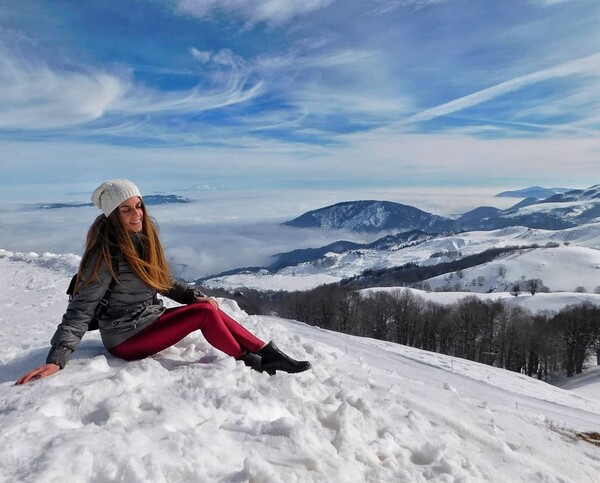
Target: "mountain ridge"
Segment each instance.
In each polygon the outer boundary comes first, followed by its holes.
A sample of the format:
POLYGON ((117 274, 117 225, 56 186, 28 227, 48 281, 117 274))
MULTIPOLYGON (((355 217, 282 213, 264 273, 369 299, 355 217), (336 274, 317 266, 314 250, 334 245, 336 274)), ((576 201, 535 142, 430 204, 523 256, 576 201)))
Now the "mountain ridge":
POLYGON ((481 206, 464 213, 453 219, 424 211, 412 206, 395 202, 376 200, 362 200, 341 202, 306 212, 291 220, 282 224, 299 228, 335 229, 374 233, 382 232, 395 233, 416 230, 439 234, 451 232, 482 230, 492 230, 515 226, 554 230, 570 228, 583 224, 593 222, 600 218, 600 185, 595 185, 585 189, 578 189, 552 194, 549 198, 540 199, 528 197, 509 208, 504 210, 488 206, 481 206))
MULTIPOLYGON (((466 256, 462 249, 468 241, 462 241, 462 233, 478 232, 485 233, 507 233, 498 237, 495 246, 503 246, 516 228, 523 240, 533 236, 533 230, 539 230, 539 235, 535 235, 543 244, 568 243, 573 237, 565 230, 589 227, 590 234, 600 221, 600 184, 586 189, 573 190, 542 200, 527 198, 507 209, 482 206, 466 212, 454 219, 445 218, 443 227, 453 226, 454 231, 438 233, 423 231, 421 240, 440 239, 440 248, 435 251, 442 256, 433 258, 433 254, 404 258, 395 257, 394 253, 401 253, 409 244, 403 245, 402 237, 412 232, 402 230, 411 227, 411 223, 405 224, 398 217, 386 216, 376 210, 363 210, 371 204, 380 209, 395 207, 394 203, 369 200, 340 203, 309 212, 295 219, 304 221, 291 226, 325 226, 329 229, 355 227, 373 229, 377 224, 371 221, 365 222, 372 213, 377 213, 377 220, 394 220, 399 221, 392 230, 381 232, 382 236, 370 244, 358 244, 347 241, 339 241, 317 248, 301 249, 274 255, 275 261, 268 266, 246 270, 259 275, 290 276, 294 274, 313 277, 319 283, 328 283, 357 274, 364 270, 395 266, 414 261, 424 265, 449 261, 466 256), (559 238, 564 231, 564 239, 554 238, 554 232, 559 238), (371 254, 378 251, 382 254, 377 256, 371 254)), ((405 211, 420 214, 422 223, 432 226, 430 222, 436 216, 413 207, 398 204, 400 209, 395 214, 405 211)), ((231 270, 226 273, 204 277, 201 281, 208 281, 244 273, 240 270, 231 270)), ((522 245, 521 241, 514 239, 514 245, 522 245)), ((413 243, 419 243, 415 237, 413 243)))
POLYGON ((561 188, 557 187, 551 188, 546 188, 538 186, 534 186, 532 187, 524 188, 524 189, 504 191, 495 195, 497 197, 530 198, 543 199, 559 194, 570 191, 572 191, 572 188, 561 188))
POLYGON ((388 201, 374 200, 360 200, 343 202, 307 212, 292 220, 282 223, 285 225, 300 228, 347 229, 356 231, 371 232, 391 231, 395 230, 404 231, 419 230, 433 232, 453 231, 457 228, 455 222, 449 218, 427 212, 412 206, 388 201))

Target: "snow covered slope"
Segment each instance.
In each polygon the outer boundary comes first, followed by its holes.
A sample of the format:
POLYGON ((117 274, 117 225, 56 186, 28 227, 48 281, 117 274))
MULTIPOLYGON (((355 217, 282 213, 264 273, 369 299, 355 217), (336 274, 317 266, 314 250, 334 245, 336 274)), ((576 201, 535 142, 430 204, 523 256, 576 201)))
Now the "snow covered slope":
POLYGON ((304 290, 357 275, 368 269, 373 270, 403 265, 410 262, 422 265, 432 265, 479 253, 494 247, 521 246, 536 244, 544 247, 548 242, 559 247, 519 251, 487 264, 463 271, 463 278, 454 277, 450 279, 443 276, 430 280, 432 288, 460 284, 462 288, 484 293, 492 287, 497 291, 504 291, 509 284, 522 277, 542 279, 552 291, 572 291, 580 285, 591 291, 600 284, 600 224, 592 224, 570 229, 558 231, 540 230, 521 227, 511 227, 493 231, 467 232, 451 236, 435 238, 409 247, 400 246, 382 250, 353 250, 342 253, 331 252, 316 260, 285 268, 274 272, 243 273, 213 278, 202 282, 208 286, 226 288, 231 290, 241 286, 261 290, 304 290), (473 284, 471 280, 484 277, 484 283, 473 284))
POLYGON ((587 292, 593 292, 600 284, 600 250, 583 247, 567 246, 563 246, 555 248, 542 248, 519 251, 501 257, 491 262, 460 271, 460 277, 453 273, 432 278, 428 280, 432 289, 459 286, 475 292, 485 292, 492 290, 499 292, 510 291, 513 282, 523 279, 540 279, 551 291, 572 292, 578 287, 582 287, 587 292))
POLYGON ((45 361, 49 340, 66 304, 64 291, 75 261, 71 257, 0 252, 0 333, 3 342, 0 348, 0 433, 5 444, 0 455, 0 481, 21 482, 68 482, 282 482, 482 482, 577 482, 597 480, 600 469, 600 448, 576 438, 574 433, 600 430, 600 389, 597 375, 591 374, 570 392, 529 378, 495 368, 379 341, 345 336, 277 318, 246 316, 232 301, 222 300, 222 307, 263 338, 272 338, 294 355, 312 360, 315 369, 299 375, 278 374, 272 377, 251 370, 211 348, 199 334, 193 334, 162 354, 142 361, 126 363, 106 354, 96 333, 88 334, 66 369, 49 378, 23 386, 12 385, 23 372, 45 361))

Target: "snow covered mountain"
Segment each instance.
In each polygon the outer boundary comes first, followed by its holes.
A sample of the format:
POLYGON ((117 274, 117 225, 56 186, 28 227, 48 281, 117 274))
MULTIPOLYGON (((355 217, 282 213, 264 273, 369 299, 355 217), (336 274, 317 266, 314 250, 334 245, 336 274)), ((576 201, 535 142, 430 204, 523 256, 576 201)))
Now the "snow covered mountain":
POLYGON ((65 288, 79 257, 0 251, 0 331, 3 343, 0 347, 0 432, 8 443, 0 454, 0 481, 26 482, 70 481, 74 482, 111 481, 155 483, 204 482, 351 482, 571 482, 596 481, 600 470, 600 447, 592 444, 600 424, 600 372, 593 368, 559 388, 525 376, 472 362, 375 340, 342 335, 274 317, 245 315, 232 301, 221 299, 222 308, 264 339, 273 338, 295 356, 312 360, 313 370, 298 375, 280 374, 270 377, 253 371, 210 347, 200 334, 192 334, 167 351, 142 361, 125 362, 110 356, 102 346, 97 333, 89 333, 65 369, 54 376, 23 386, 12 385, 21 374, 44 361, 50 338, 66 305, 65 288))
POLYGON ((276 271, 288 267, 308 262, 313 262, 327 256, 330 253, 340 253, 357 252, 360 250, 398 250, 409 246, 413 246, 432 238, 433 236, 421 231, 417 230, 388 235, 369 243, 337 242, 318 248, 299 249, 290 252, 273 255, 276 261, 267 268, 271 271, 276 271))
POLYGON ((557 194, 545 199, 526 198, 509 209, 503 210, 475 210, 469 213, 468 219, 464 218, 466 214, 458 219, 468 229, 496 229, 511 226, 524 226, 552 230, 559 230, 596 222, 600 220, 600 185, 596 185, 584 190, 573 190, 557 194))
POLYGON ((503 210, 492 207, 479 207, 452 219, 425 212, 411 206, 385 201, 358 201, 344 202, 307 212, 284 224, 301 228, 348 229, 360 232, 387 232, 392 233, 415 230, 419 230, 431 233, 440 233, 479 230, 494 230, 514 226, 521 226, 550 230, 560 230, 598 221, 600 221, 600 184, 584 190, 574 190, 556 194, 541 200, 534 196, 526 198, 510 208, 503 210))
MULTIPOLYGON (((600 244, 598 238, 600 223, 600 184, 584 190, 571 190, 543 200, 528 197, 507 210, 481 206, 465 213, 453 220, 424 212, 416 208, 396 203, 376 201, 345 202, 308 212, 286 224, 299 228, 346 229, 389 234, 369 244, 341 241, 315 248, 298 249, 290 252, 273 255, 274 261, 267 266, 232 270, 197 280, 211 287, 234 289, 241 286, 263 290, 302 290, 356 276, 367 270, 377 270, 409 264, 424 266, 440 264, 498 247, 572 243, 590 251, 590 261, 596 258, 600 244)), ((568 277, 556 281, 556 268, 549 262, 541 262, 545 268, 538 270, 525 263, 529 273, 511 273, 504 279, 490 276, 489 268, 477 267, 469 268, 469 281, 448 279, 448 274, 432 277, 433 288, 463 288, 476 291, 493 290, 504 290, 517 279, 522 277, 552 280, 551 290, 573 290, 577 287, 592 290, 598 286, 595 261, 590 262, 590 270, 577 271, 575 279, 568 277), (487 283, 481 283, 481 277, 486 279, 487 283)), ((579 266, 579 253, 571 247, 559 252, 565 269, 559 273, 572 273, 567 266, 579 266)))
POLYGON ((250 272, 241 270, 202 280, 203 285, 234 290, 240 286, 260 290, 307 290, 323 284, 339 282, 344 279, 359 275, 366 270, 372 271, 411 264, 426 267, 439 265, 482 253, 493 248, 506 249, 513 247, 532 247, 525 249, 512 249, 491 261, 460 270, 454 269, 428 281, 433 289, 469 290, 475 292, 498 292, 509 291, 512 283, 523 278, 540 278, 551 291, 573 292, 578 286, 591 293, 600 283, 600 224, 596 223, 558 231, 532 229, 524 227, 511 227, 498 230, 467 232, 445 236, 427 237, 410 242, 368 247, 335 250, 336 246, 330 246, 331 250, 312 259, 278 269, 263 269, 250 272))
POLYGON ((583 190, 571 190, 564 193, 560 193, 546 199, 541 202, 548 203, 571 202, 581 201, 600 200, 600 185, 595 185, 583 190))
POLYGON ((538 186, 533 186, 535 187, 531 187, 519 190, 514 190, 501 192, 496 195, 498 197, 529 198, 541 199, 545 199, 558 194, 567 192, 572 190, 565 188, 546 188, 538 186))
POLYGON ((408 231, 419 230, 432 233, 437 233, 456 230, 458 226, 453 220, 426 212, 411 206, 385 201, 364 200, 360 201, 344 202, 308 212, 284 224, 301 228, 346 229, 368 232, 397 231, 408 231))

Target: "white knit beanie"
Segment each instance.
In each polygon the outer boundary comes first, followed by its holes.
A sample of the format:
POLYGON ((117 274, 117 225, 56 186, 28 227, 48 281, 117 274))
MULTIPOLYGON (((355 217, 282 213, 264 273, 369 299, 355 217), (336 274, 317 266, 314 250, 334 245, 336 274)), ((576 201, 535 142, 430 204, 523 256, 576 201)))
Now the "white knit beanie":
POLYGON ((94 190, 91 199, 96 207, 102 210, 106 217, 107 217, 124 201, 132 197, 137 196, 141 198, 141 194, 137 186, 127 179, 120 178, 110 180, 103 183, 94 190))

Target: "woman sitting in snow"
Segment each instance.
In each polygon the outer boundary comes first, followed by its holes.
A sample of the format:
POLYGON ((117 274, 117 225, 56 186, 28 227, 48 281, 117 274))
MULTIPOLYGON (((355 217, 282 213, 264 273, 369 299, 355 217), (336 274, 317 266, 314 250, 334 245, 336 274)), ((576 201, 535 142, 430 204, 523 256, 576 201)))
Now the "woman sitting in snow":
POLYGON ((124 179, 115 179, 101 184, 93 193, 92 202, 105 213, 97 218, 89 230, 85 249, 79 269, 73 297, 51 341, 52 346, 45 364, 25 374, 16 384, 22 384, 54 374, 65 366, 71 354, 78 346, 101 302, 108 302, 99 320, 99 328, 103 344, 112 355, 127 360, 141 359, 168 348, 198 328, 210 344, 258 371, 274 374, 278 370, 293 373, 305 371, 311 367, 309 361, 296 361, 280 351, 271 340, 267 345, 222 311, 215 300, 173 279, 170 274, 154 221, 148 215, 139 190, 132 182, 124 179), (157 297, 157 292, 186 306, 166 309, 157 297))

